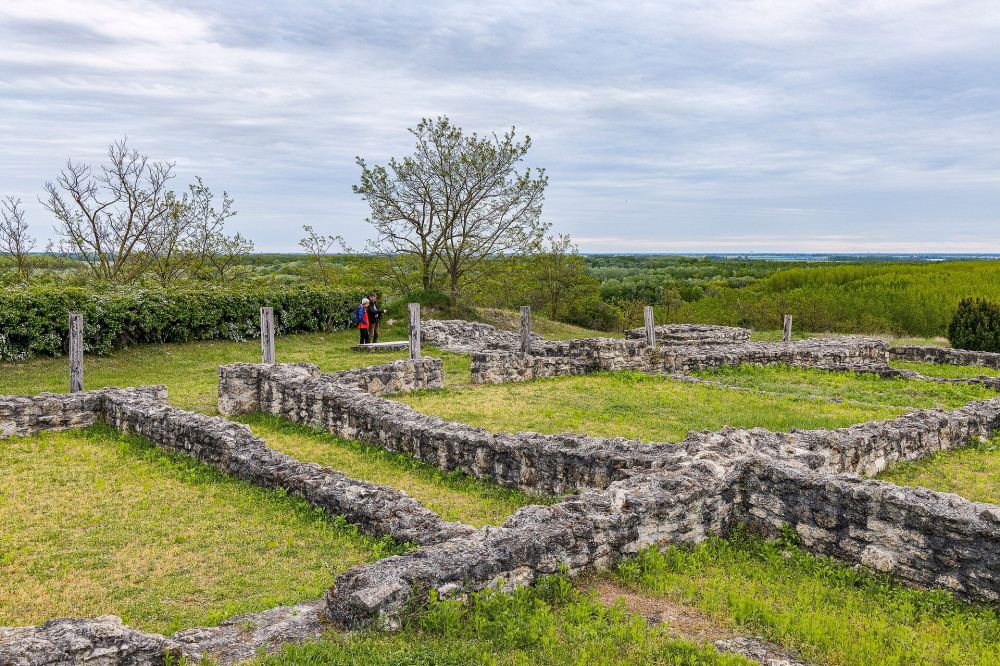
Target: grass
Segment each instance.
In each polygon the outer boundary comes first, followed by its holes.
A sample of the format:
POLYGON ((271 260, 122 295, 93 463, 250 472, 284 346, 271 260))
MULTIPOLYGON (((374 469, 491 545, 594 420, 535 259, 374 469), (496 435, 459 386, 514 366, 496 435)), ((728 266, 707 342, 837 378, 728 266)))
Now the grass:
POLYGON ((529 430, 550 434, 565 432, 588 433, 595 436, 640 438, 649 441, 680 441, 689 430, 718 429, 724 426, 764 427, 775 431, 786 431, 793 427, 802 429, 843 427, 854 423, 891 418, 902 413, 903 409, 851 404, 837 404, 822 400, 738 393, 724 388, 684 384, 635 372, 617 372, 516 383, 419 392, 397 398, 419 411, 497 431, 529 430))
POLYGON ((924 487, 941 492, 956 493, 972 501, 1000 504, 1000 437, 987 442, 978 442, 967 448, 940 452, 919 461, 903 463, 882 473, 878 478, 900 485, 924 487))
POLYGON ((459 473, 449 473, 412 457, 340 438, 275 416, 258 414, 239 419, 247 424, 272 447, 303 461, 314 462, 339 470, 351 477, 401 489, 447 520, 460 521, 480 527, 487 524, 500 524, 517 509, 530 504, 555 502, 557 498, 542 498, 529 495, 459 473))
POLYGON ((694 373, 699 378, 758 390, 791 394, 802 397, 810 395, 851 400, 875 404, 929 408, 957 409, 973 401, 997 398, 997 393, 981 386, 940 384, 917 380, 885 379, 872 374, 848 372, 834 372, 777 365, 768 366, 744 365, 694 373))
MULTIPOLYGON (((885 341, 889 346, 912 345, 949 347, 950 345, 947 339, 943 337, 929 337, 925 338, 906 336, 899 336, 881 333, 860 333, 850 334, 827 332, 818 332, 798 331, 793 328, 792 339, 797 340, 809 338, 823 338, 840 337, 846 335, 874 338, 885 341)), ((780 342, 783 338, 783 332, 780 328, 775 330, 753 330, 750 338, 755 341, 774 342, 780 342)))
POLYGON ((277 655, 259 659, 259 666, 324 666, 328 664, 351 664, 357 666, 464 666, 472 664, 507 665, 554 665, 613 664, 697 666, 749 666, 753 663, 739 656, 719 655, 713 647, 698 645, 669 637, 663 628, 649 628, 644 618, 629 614, 621 604, 607 607, 579 593, 564 577, 551 577, 542 579, 533 589, 520 589, 509 596, 490 591, 474 594, 467 606, 451 600, 435 600, 410 615, 402 631, 394 635, 370 630, 295 646, 286 646, 277 655))
POLYGON ((992 376, 1000 376, 1000 370, 986 367, 916 362, 891 361, 890 364, 892 368, 913 370, 925 376, 949 379, 964 378, 973 378, 981 375, 992 376))
POLYGON ((827 558, 806 554, 796 546, 794 536, 767 543, 739 533, 729 540, 711 539, 691 548, 648 549, 618 568, 617 579, 631 588, 697 607, 717 621, 733 627, 745 635, 760 635, 799 652, 807 662, 841 666, 988 665, 1000 663, 1000 622, 994 609, 963 604, 944 591, 917 591, 890 583, 887 577, 857 571, 827 558))
POLYGON ((109 613, 121 616, 126 623, 148 631, 170 633, 182 627, 214 624, 231 615, 319 597, 341 571, 402 550, 392 541, 360 536, 355 528, 277 490, 260 488, 237 480, 186 457, 164 453, 136 436, 124 435, 103 425, 82 430, 0 440, 0 626, 38 624, 57 616, 91 617, 109 613))

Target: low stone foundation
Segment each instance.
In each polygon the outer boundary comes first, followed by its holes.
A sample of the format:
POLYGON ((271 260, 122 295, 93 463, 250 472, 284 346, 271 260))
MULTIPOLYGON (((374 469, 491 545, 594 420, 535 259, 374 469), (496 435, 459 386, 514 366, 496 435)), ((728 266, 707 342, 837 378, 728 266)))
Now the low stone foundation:
POLYGON ((57 431, 90 426, 99 421, 105 398, 109 395, 140 394, 146 399, 159 404, 166 404, 166 388, 161 385, 134 389, 108 388, 97 390, 65 394, 42 393, 38 395, 0 396, 0 439, 12 436, 27 437, 46 431, 57 431))
MULTIPOLYGON (((521 349, 521 333, 502 330, 485 323, 460 320, 426 320, 421 322, 421 340, 442 350, 458 353, 467 353, 488 349, 512 351, 521 349)), ((540 348, 546 344, 547 340, 532 332, 531 337, 533 349, 540 348)))
MULTIPOLYGON (((725 326, 694 324, 668 324, 654 326, 655 336, 657 344, 673 345, 682 344, 702 345, 721 344, 737 344, 750 342, 751 329, 725 326)), ((646 340, 646 328, 635 328, 625 332, 625 339, 646 340)))
POLYGON ((472 384, 494 384, 550 377, 590 374, 594 372, 627 370, 658 374, 674 374, 746 364, 784 364, 792 366, 835 370, 850 369, 876 370, 888 368, 887 344, 874 338, 844 338, 812 339, 781 343, 750 342, 738 344, 695 345, 691 344, 665 345, 649 348, 644 341, 597 338, 547 343, 543 350, 529 354, 493 351, 473 352, 471 356, 472 384))
POLYGON ((1000 506, 971 502, 959 496, 847 475, 818 474, 795 466, 755 460, 743 477, 743 507, 748 521, 765 524, 775 535, 786 522, 797 532, 805 549, 851 563, 859 563, 880 571, 892 572, 896 579, 911 586, 946 588, 965 598, 989 601, 1000 599, 1000 506))
POLYGON ((889 358, 893 360, 915 362, 969 366, 978 366, 996 369, 1000 369, 1000 353, 971 351, 933 346, 906 345, 889 348, 889 358))

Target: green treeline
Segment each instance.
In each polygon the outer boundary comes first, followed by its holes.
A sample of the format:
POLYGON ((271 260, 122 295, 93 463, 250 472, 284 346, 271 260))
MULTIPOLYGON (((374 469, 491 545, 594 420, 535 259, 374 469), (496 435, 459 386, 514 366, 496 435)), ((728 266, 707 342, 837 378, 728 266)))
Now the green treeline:
POLYGON ((1000 301, 1000 263, 992 261, 957 261, 936 263, 883 263, 806 265, 779 270, 765 277, 749 279, 745 285, 733 285, 725 278, 707 281, 696 286, 702 293, 686 299, 681 287, 673 287, 681 298, 670 296, 671 286, 664 286, 657 301, 658 319, 676 322, 711 323, 746 326, 758 329, 779 328, 783 314, 792 314, 799 330, 856 333, 888 333, 919 336, 944 336, 960 301, 968 296, 1000 301))

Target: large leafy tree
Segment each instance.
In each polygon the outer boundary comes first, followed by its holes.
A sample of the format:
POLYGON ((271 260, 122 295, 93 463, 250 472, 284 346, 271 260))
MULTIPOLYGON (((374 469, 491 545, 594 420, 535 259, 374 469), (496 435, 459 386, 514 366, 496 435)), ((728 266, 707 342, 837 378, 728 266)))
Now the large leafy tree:
MULTIPOLYGON (((372 208, 368 221, 376 231, 369 249, 391 258, 410 257, 419 265, 420 283, 424 289, 446 287, 454 306, 461 289, 503 267, 502 258, 531 252, 538 247, 548 226, 539 221, 547 178, 542 169, 517 171, 531 145, 530 136, 518 141, 514 128, 502 136, 479 137, 476 133, 466 135, 445 116, 421 121, 411 132, 417 140, 414 154, 398 160, 392 157, 386 167, 376 165, 369 167, 363 158, 356 158, 362 170, 361 183, 353 188, 372 208)), ((410 262, 398 262, 401 268, 410 262)))

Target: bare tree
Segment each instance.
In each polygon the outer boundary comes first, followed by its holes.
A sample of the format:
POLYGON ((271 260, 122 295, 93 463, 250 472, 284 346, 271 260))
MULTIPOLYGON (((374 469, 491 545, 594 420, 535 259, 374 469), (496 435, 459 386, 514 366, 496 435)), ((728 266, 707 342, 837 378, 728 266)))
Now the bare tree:
POLYGON ((43 205, 57 217, 58 225, 54 228, 59 238, 57 249, 62 255, 70 255, 82 261, 95 279, 125 283, 133 282, 147 270, 163 237, 161 225, 168 224, 171 213, 175 211, 175 200, 166 186, 172 177, 173 163, 152 160, 127 146, 127 138, 110 144, 108 151, 109 163, 94 169, 86 164, 75 164, 70 160, 55 182, 46 183, 47 199, 42 200, 43 205))
POLYGON ((517 143, 514 128, 502 137, 480 138, 474 133, 467 136, 445 116, 434 119, 424 119, 410 131, 416 138, 416 153, 399 161, 391 158, 388 169, 380 166, 368 167, 362 158, 356 158, 362 169, 361 183, 353 190, 364 197, 373 212, 367 220, 377 232, 370 248, 388 257, 413 256, 419 259, 423 289, 435 287, 437 274, 444 273, 454 306, 461 288, 500 268, 503 256, 528 252, 538 247, 547 227, 539 221, 546 180, 543 170, 517 172, 516 168, 530 147, 530 136, 517 143))
POLYGON ((29 255, 36 245, 36 240, 28 234, 28 226, 25 221, 20 199, 16 199, 12 196, 7 196, 0 203, 0 211, 3 219, 0 225, 0 255, 8 258, 11 262, 18 278, 25 282, 29 282, 37 264, 29 255))
POLYGON ((344 240, 340 235, 326 235, 320 234, 310 225, 304 225, 303 229, 308 235, 300 240, 299 244, 309 257, 308 271, 311 279, 315 281, 331 284, 336 281, 338 271, 330 256, 330 251, 336 244, 346 251, 344 240))
POLYGON ((214 236, 211 247, 211 251, 208 255, 208 262, 214 270, 218 279, 224 282, 231 282, 244 277, 253 269, 247 266, 246 260, 254 249, 253 241, 237 233, 232 236, 221 234, 214 236))
POLYGON ((178 201, 178 209, 185 231, 180 247, 181 256, 189 275, 196 276, 215 270, 223 281, 236 277, 231 269, 241 263, 253 250, 253 243, 239 234, 227 237, 224 232, 225 222, 238 213, 232 209, 234 200, 223 190, 221 206, 218 210, 214 205, 214 195, 200 178, 196 177, 196 183, 189 185, 189 191, 178 201))

